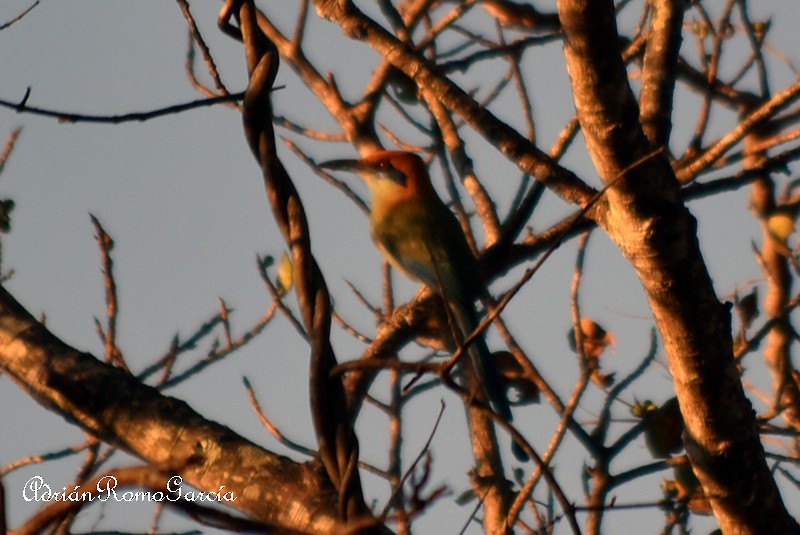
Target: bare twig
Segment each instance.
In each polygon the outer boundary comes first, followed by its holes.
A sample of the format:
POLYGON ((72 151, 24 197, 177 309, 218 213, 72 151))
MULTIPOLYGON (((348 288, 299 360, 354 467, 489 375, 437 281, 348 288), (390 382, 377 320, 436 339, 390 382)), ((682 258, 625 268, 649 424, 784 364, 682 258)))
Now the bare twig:
POLYGON ((379 518, 385 519, 389 511, 392 506, 397 495, 402 492, 402 488, 405 482, 415 469, 418 464, 423 458, 429 449, 432 441, 438 429, 445 407, 443 400, 440 404, 440 409, 428 438, 418 454, 396 486, 392 494, 388 500, 379 518))
POLYGON ((749 131, 760 122, 770 118, 776 113, 788 105, 796 101, 800 95, 800 80, 785 89, 777 93, 770 99, 754 110, 738 123, 736 127, 717 141, 703 153, 692 161, 677 170, 676 174, 681 182, 685 184, 695 179, 697 175, 714 163, 729 149, 744 138, 749 131))
POLYGON ((97 242, 101 253, 102 272, 104 278, 107 322, 104 337, 106 362, 110 363, 130 372, 122 354, 116 343, 116 334, 118 310, 118 301, 117 290, 113 272, 113 263, 111 252, 114 246, 113 240, 95 216, 90 214, 91 221, 95 229, 97 242))
POLYGON ((19 468, 33 464, 36 464, 59 459, 76 454, 92 445, 95 441, 89 440, 70 447, 55 451, 43 454, 29 456, 12 462, 6 465, 0 469, 0 478, 19 468))
POLYGON ((316 452, 289 439, 267 418, 260 405, 250 382, 247 377, 243 377, 242 381, 247 392, 249 401, 254 411, 265 428, 282 444, 290 449, 311 457, 315 456, 316 452))
POLYGON ((126 122, 141 122, 202 107, 212 106, 218 104, 238 101, 243 98, 244 93, 240 93, 196 100, 189 102, 165 107, 145 112, 134 112, 117 115, 93 115, 59 111, 31 106, 27 105, 30 88, 21 101, 17 103, 0 99, 0 106, 14 110, 18 112, 55 118, 60 122, 67 123, 85 122, 90 123, 118 124, 126 122))
POLYGON ((27 8, 21 13, 12 19, 0 25, 0 31, 4 30, 11 26, 22 19, 36 7, 40 4, 40 0, 35 0, 35 2, 27 8))
MULTIPOLYGON (((206 64, 209 73, 219 94, 226 96, 230 94, 221 79, 215 62, 207 45, 201 34, 194 18, 192 14, 187 0, 177 0, 183 14, 189 26, 189 30, 191 38, 197 45, 206 64)), ((186 69, 194 78, 194 71, 191 67, 186 69)), ((193 57, 193 52, 189 56, 193 57)))
POLYGON ((0 156, 0 174, 1 174, 14 148, 17 141, 22 130, 22 127, 17 127, 10 132, 6 138, 6 142, 1 155, 0 156))
POLYGON ((280 293, 275 285, 270 278, 267 269, 270 262, 266 261, 268 257, 262 258, 257 256, 257 263, 260 276, 263 282, 267 288, 274 302, 277 307, 289 321, 293 328, 299 333, 302 338, 308 340, 308 334, 301 323, 290 309, 286 305, 283 301, 283 297, 280 293))

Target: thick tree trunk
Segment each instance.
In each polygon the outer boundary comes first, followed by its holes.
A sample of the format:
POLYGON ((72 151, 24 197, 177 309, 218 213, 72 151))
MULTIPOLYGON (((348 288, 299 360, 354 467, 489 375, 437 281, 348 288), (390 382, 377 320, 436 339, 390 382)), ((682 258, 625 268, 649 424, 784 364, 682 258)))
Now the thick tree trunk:
POLYGON ((800 528, 786 510, 768 468, 751 405, 745 396, 732 354, 730 309, 718 301, 698 246, 696 222, 682 202, 677 180, 664 154, 647 158, 653 149, 642 130, 639 111, 620 55, 613 2, 605 0, 559 0, 558 9, 565 35, 565 53, 581 128, 598 173, 610 189, 598 221, 635 269, 642 284, 662 339, 686 427, 683 442, 724 534, 800 533, 800 528))

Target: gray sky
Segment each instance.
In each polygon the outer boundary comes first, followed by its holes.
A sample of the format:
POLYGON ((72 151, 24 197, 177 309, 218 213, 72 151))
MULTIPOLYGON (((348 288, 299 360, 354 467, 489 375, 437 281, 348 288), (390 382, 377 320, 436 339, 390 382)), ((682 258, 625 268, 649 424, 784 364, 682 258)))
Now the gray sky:
MULTIPOLYGON (((102 356, 92 318, 104 318, 105 307, 99 255, 88 213, 96 215, 116 241, 114 256, 120 303, 119 343, 131 368, 139 371, 166 352, 176 331, 185 337, 217 312, 221 296, 233 310, 234 335, 257 321, 270 302, 256 271, 256 255, 280 256, 284 247, 266 203, 258 170, 245 144, 238 112, 219 106, 146 122, 118 125, 66 124, 0 109, 0 136, 21 125, 24 131, 0 180, 0 197, 16 201, 11 234, 4 238, 3 270, 15 270, 7 288, 35 315, 46 314, 48 327, 70 345, 102 356)), ((113 114, 146 110, 200 98, 186 80, 183 68, 187 39, 184 19, 175 3, 151 0, 43 2, 24 19, 0 34, 0 99, 19 100, 30 86, 28 105, 80 113, 113 114)), ((291 438, 313 448, 314 438, 307 407, 307 346, 280 316, 255 343, 167 394, 183 398, 204 416, 221 422, 267 448, 286 453, 261 426, 248 403, 240 378, 247 375, 271 419, 291 438)), ((302 194, 312 226, 313 246, 341 314, 369 335, 375 322, 348 289, 346 281, 354 282, 374 303, 380 300, 380 260, 369 239, 366 219, 349 200, 313 175, 289 150, 280 152, 302 194)), ((606 237, 596 232, 590 240, 581 310, 616 334, 617 346, 604 362, 620 376, 633 368, 646 353, 652 321, 634 273, 606 237)), ((566 398, 577 367, 565 341, 570 324, 569 295, 576 246, 570 242, 554 254, 505 315, 512 329, 566 398)), ((738 285, 759 276, 748 242, 760 234, 746 207, 745 190, 691 204, 700 222, 701 245, 720 296, 730 295, 738 285)), ((0 377, 0 467, 18 458, 62 448, 85 440, 80 430, 37 406, 6 377, 0 377)), ((464 417, 456 399, 438 390, 410 405, 405 458, 412 459, 428 436, 441 396, 449 403, 441 430, 434 439, 436 476, 458 494, 469 486, 464 470, 468 444, 449 442, 449 436, 464 437, 464 417)), ((536 109, 541 145, 547 149, 571 112, 560 45, 527 55, 530 82, 544 97, 536 109)), ((310 58, 340 76, 367 77, 376 55, 344 41, 334 25, 317 20, 307 38, 310 58)), ((193 10, 230 90, 242 90, 246 81, 240 45, 215 31, 217 2, 194 2, 193 10)), ((16 526, 33 511, 19 493, 25 480, 39 473, 58 488, 72 479, 78 460, 73 459, 22 469, 3 479, 11 525, 16 526)), ((276 111, 303 124, 336 126, 285 66, 275 94, 276 111)), ((796 27, 800 9, 796 0, 773 1, 754 4, 754 20, 775 11, 773 44, 798 62, 796 27)), ((479 175, 491 178, 490 190, 508 203, 520 175, 486 147, 476 143, 475 159, 479 175)), ((363 460, 385 467, 386 421, 369 407, 359 424, 363 460)), ((456 506, 450 498, 441 501, 419 522, 417 532, 457 532, 472 508, 456 506)), ((556 472, 575 501, 583 500, 576 473, 586 455, 569 439, 556 460, 556 472)), ((518 425, 543 450, 557 422, 546 404, 528 409, 518 425)), ((97 526, 144 530, 148 526, 152 508, 121 504, 97 526), (132 519, 124 527, 114 522, 125 517, 132 519)), ((657 364, 632 392, 661 402, 672 395, 667 369, 657 364)), ((353 149, 345 145, 323 147, 284 130, 279 132, 320 158, 353 156, 353 149)), ((538 231, 572 211, 550 195, 530 224, 538 231)), ((659 498, 658 476, 619 492, 619 502, 659 498)), ((607 533, 638 518, 661 524, 660 511, 609 514, 607 533)), ((363 346, 339 330, 333 335, 340 361, 357 356, 363 346)), ((592 385, 580 412, 580 421, 590 421, 603 394, 592 385)), ((29 5, 28 0, 5 0, 0 7, 0 22, 11 19, 29 5)), ((522 128, 513 94, 496 104, 503 117, 522 128)), ((584 155, 565 160, 593 184, 598 183, 584 155)), ((366 475, 367 490, 382 508, 386 486, 366 475)), ((690 134, 696 116, 690 113, 675 118, 677 136, 690 134)), ((291 28, 297 2, 282 2, 283 28, 291 28)), ((776 69, 775 88, 794 78, 788 68, 776 69)), ((519 269, 492 287, 495 293, 508 288, 519 275, 519 269)), ((400 297, 412 297, 416 285, 397 279, 400 297)), ((717 117, 714 127, 719 134, 730 126, 730 117, 717 117)), ((649 458, 642 444, 628 467, 649 458)), ((187 521, 163 529, 187 529, 187 521)), ((97 507, 87 518, 96 519, 103 511, 97 507)), ((366 193, 354 177, 348 183, 366 193)), ((130 464, 121 458, 108 467, 130 464)))

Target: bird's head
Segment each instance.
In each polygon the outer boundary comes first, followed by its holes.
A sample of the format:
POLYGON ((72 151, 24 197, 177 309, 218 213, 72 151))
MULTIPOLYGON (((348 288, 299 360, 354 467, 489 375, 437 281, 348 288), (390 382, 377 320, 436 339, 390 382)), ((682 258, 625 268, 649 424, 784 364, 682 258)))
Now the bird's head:
POLYGON ((376 151, 361 159, 352 159, 334 160, 321 163, 320 167, 327 169, 349 171, 358 173, 366 182, 375 200, 385 197, 410 196, 419 194, 432 188, 424 162, 418 155, 412 153, 400 151, 376 151))

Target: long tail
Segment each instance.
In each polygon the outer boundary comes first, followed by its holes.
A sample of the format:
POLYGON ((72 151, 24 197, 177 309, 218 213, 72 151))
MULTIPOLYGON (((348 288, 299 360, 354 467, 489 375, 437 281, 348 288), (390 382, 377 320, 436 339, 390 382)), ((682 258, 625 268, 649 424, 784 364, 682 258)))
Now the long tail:
MULTIPOLYGON (((466 349, 478 383, 477 387, 483 391, 496 412, 507 421, 512 421, 512 414, 504 385, 500 375, 495 366, 484 336, 481 335, 466 349)), ((465 310, 461 307, 452 306, 454 315, 462 336, 462 343, 475 329, 479 323, 476 311, 471 307, 465 310)))

